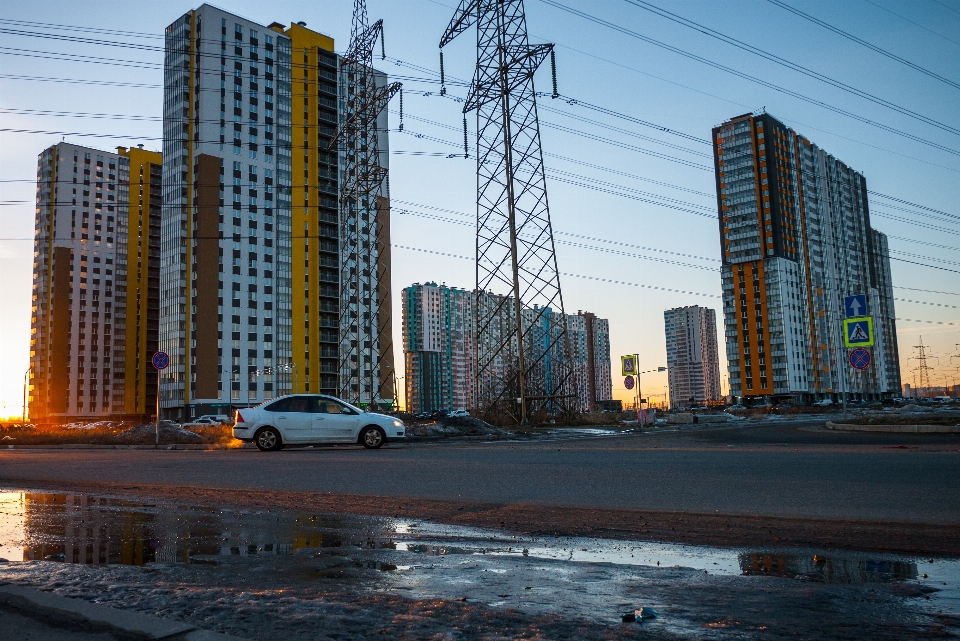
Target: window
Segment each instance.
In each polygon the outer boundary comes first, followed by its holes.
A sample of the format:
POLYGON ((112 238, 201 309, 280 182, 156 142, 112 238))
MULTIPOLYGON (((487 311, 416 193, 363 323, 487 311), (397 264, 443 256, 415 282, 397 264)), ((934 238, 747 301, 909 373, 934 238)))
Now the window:
POLYGON ((320 397, 316 399, 317 401, 316 413, 339 414, 349 414, 353 412, 343 405, 333 400, 320 397))

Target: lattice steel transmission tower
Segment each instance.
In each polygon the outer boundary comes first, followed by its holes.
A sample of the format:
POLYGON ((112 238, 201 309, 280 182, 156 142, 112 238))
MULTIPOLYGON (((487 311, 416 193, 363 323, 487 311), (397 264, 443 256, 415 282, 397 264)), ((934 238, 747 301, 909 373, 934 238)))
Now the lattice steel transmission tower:
POLYGON ((382 39, 382 19, 369 26, 365 0, 355 0, 350 45, 340 61, 340 99, 345 108, 337 131, 329 147, 336 147, 341 158, 340 233, 339 397, 356 404, 393 402, 395 397, 390 288, 390 220, 389 201, 385 194, 388 173, 386 158, 381 158, 380 135, 386 135, 385 109, 389 101, 400 89, 400 83, 387 83, 385 75, 374 71, 372 64, 374 47, 378 39, 382 39))
POLYGON ((577 411, 576 392, 570 359, 571 355, 548 205, 533 77, 536 70, 553 49, 553 44, 529 45, 522 0, 462 0, 440 42, 441 49, 474 24, 477 29, 477 66, 463 112, 477 111, 476 378, 476 406, 486 413, 507 413, 522 423, 538 413, 556 414, 577 411))
POLYGON ((927 347, 922 343, 922 335, 919 340, 920 344, 914 347, 917 351, 917 355, 914 359, 918 361, 918 366, 912 370, 918 374, 917 388, 926 388, 931 387, 930 374, 935 368, 927 365, 927 359, 930 358, 927 354, 927 347))

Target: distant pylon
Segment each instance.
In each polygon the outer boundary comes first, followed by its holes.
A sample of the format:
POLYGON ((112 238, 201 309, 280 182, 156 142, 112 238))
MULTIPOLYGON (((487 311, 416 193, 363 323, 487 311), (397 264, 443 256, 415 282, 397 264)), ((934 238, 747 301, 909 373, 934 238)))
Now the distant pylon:
POLYGON ((927 364, 927 357, 926 348, 922 341, 922 336, 920 336, 919 343, 921 343, 913 348, 917 350, 917 356, 914 358, 919 362, 918 366, 913 370, 917 373, 918 379, 918 387, 922 389, 930 387, 930 377, 929 373, 935 369, 927 364))
POLYGON ((389 223, 389 204, 383 194, 387 183, 387 170, 380 158, 378 119, 392 96, 400 90, 400 83, 377 83, 372 64, 374 47, 378 38, 382 39, 382 19, 369 26, 365 0, 355 0, 350 43, 341 60, 340 93, 346 109, 330 147, 339 149, 343 171, 340 196, 340 242, 341 246, 338 386, 340 397, 355 404, 392 401, 395 395, 391 389, 395 380, 390 314, 389 223))
POLYGON ((477 66, 463 111, 477 111, 476 378, 476 407, 483 412, 507 413, 523 424, 536 413, 558 414, 577 410, 575 382, 546 191, 533 74, 554 48, 552 44, 529 45, 522 0, 462 0, 440 42, 442 48, 474 24, 477 28, 477 66))

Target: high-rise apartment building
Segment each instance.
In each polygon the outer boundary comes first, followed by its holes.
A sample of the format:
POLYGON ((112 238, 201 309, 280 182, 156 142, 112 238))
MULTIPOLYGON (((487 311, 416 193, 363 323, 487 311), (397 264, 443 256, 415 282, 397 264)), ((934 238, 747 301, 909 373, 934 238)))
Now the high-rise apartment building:
MULTIPOLYGON (((345 147, 329 149, 342 115, 342 102, 348 83, 330 37, 310 30, 301 21, 285 29, 279 22, 264 26, 205 4, 176 20, 166 31, 164 118, 165 137, 163 251, 161 286, 161 345, 171 356, 171 366, 162 376, 162 405, 166 416, 181 417, 245 406, 296 390, 336 394, 343 389, 343 347, 364 349, 371 338, 360 323, 356 338, 344 340, 343 305, 358 305, 354 295, 346 296, 341 270, 356 248, 345 243, 343 207, 339 201, 345 147)), ((357 233, 349 235, 353 245, 368 247, 376 228, 353 217, 357 233)), ((368 301, 371 287, 389 298, 389 268, 386 283, 367 277, 360 289, 368 301)), ((367 368, 385 357, 365 350, 367 368)), ((386 110, 378 129, 384 133, 379 149, 386 150, 386 110)), ((389 220, 389 206, 373 214, 389 220)), ((389 262, 389 254, 374 258, 378 266, 389 262)))
POLYGON ((467 409, 474 406, 474 354, 475 292, 429 283, 408 286, 402 292, 403 343, 405 362, 405 382, 406 408, 408 412, 467 409))
POLYGON ((609 320, 596 317, 594 313, 578 311, 577 315, 567 315, 567 330, 571 344, 573 372, 579 401, 578 408, 583 411, 595 411, 599 402, 612 399, 612 375, 610 349, 609 320))
POLYGON ((672 408, 693 406, 720 400, 721 396, 716 317, 715 310, 694 305, 665 310, 664 316, 670 404, 672 408))
MULTIPOLYGON (((510 331, 513 304, 502 304, 502 297, 492 294, 483 294, 478 298, 476 292, 430 283, 415 284, 403 290, 403 339, 404 343, 406 407, 408 412, 475 408, 476 394, 476 305, 500 306, 504 315, 495 332, 510 331)), ((577 406, 584 411, 592 411, 598 402, 612 398, 610 356, 609 322, 588 312, 579 312, 566 318, 571 363, 578 399, 577 406)), ((548 308, 537 307, 520 311, 525 323, 530 329, 528 350, 541 350, 544 356, 538 369, 529 375, 543 378, 542 386, 549 391, 558 387, 556 361, 566 357, 566 346, 559 339, 562 317, 548 308)), ((494 368, 505 368, 506 363, 497 361, 494 368)))
POLYGON ((900 377, 889 254, 885 235, 871 228, 865 177, 769 115, 740 115, 713 129, 720 232, 722 247, 722 282, 726 345, 731 395, 741 397, 793 398, 802 401, 837 397, 845 392, 851 398, 875 399, 899 395, 900 377), (860 294, 866 297, 865 315, 873 318, 875 345, 868 348, 873 358, 864 370, 851 368, 844 339, 845 297, 860 294))
POLYGON ((156 376, 149 360, 157 348, 161 156, 159 152, 121 148, 115 153, 60 142, 40 154, 38 164, 31 331, 29 416, 37 424, 101 418, 141 420, 156 411, 156 376))
POLYGON ((292 375, 274 368, 292 361, 291 267, 292 187, 291 38, 206 4, 178 19, 166 29, 164 85, 164 150, 160 344, 170 356, 170 367, 162 373, 161 403, 165 416, 184 419, 197 411, 221 411, 233 404, 255 403, 291 390, 292 375))

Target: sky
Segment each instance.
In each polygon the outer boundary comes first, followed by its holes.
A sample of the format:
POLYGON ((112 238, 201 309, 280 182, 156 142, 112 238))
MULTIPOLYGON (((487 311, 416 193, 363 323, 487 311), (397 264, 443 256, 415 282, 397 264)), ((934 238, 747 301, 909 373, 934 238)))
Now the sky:
MULTIPOLYGON (((590 311, 610 321, 615 398, 628 398, 618 371, 620 354, 639 353, 642 371, 666 365, 663 310, 693 304, 715 308, 721 329, 719 246, 710 129, 733 116, 764 109, 864 175, 870 190, 899 200, 871 198, 872 225, 890 238, 903 382, 914 382, 919 340, 926 346, 935 385, 960 383, 960 23, 960 0, 735 0, 659 2, 656 6, 769 54, 765 58, 646 10, 640 0, 525 0, 530 42, 555 44, 559 99, 552 99, 548 63, 536 75, 547 184, 566 312, 590 311), (776 2, 797 9, 885 51, 890 57, 791 13, 776 2), (796 69, 796 65, 836 82, 832 85, 796 69)), ((147 148, 160 149, 162 93, 161 36, 165 27, 196 4, 178 0, 157 3, 1 2, 0 19, 0 302, 0 416, 21 412, 23 376, 28 366, 36 160, 42 149, 62 140, 106 149, 143 143, 147 148), (139 34, 81 31, 77 27, 139 34), (106 114, 123 118, 67 115, 106 114)), ((370 19, 384 19, 386 58, 375 65, 404 83, 404 130, 390 133, 394 292, 413 283, 431 281, 469 289, 474 283, 476 161, 443 155, 462 153, 462 81, 472 76, 476 56, 473 30, 444 47, 447 95, 440 97, 438 43, 454 11, 455 0, 368 0, 370 19)), ((338 52, 347 46, 353 2, 346 0, 252 2, 220 0, 217 6, 263 24, 305 21, 308 27, 334 37, 338 52)), ((656 399, 666 393, 666 373, 650 373, 641 377, 643 395, 656 399)), ((402 363, 399 296, 394 294, 396 363, 402 363)), ((391 130, 397 129, 399 103, 390 106, 391 130)), ((467 114, 471 146, 477 129, 475 115, 467 114)), ((726 393, 724 345, 718 341, 726 393)))

